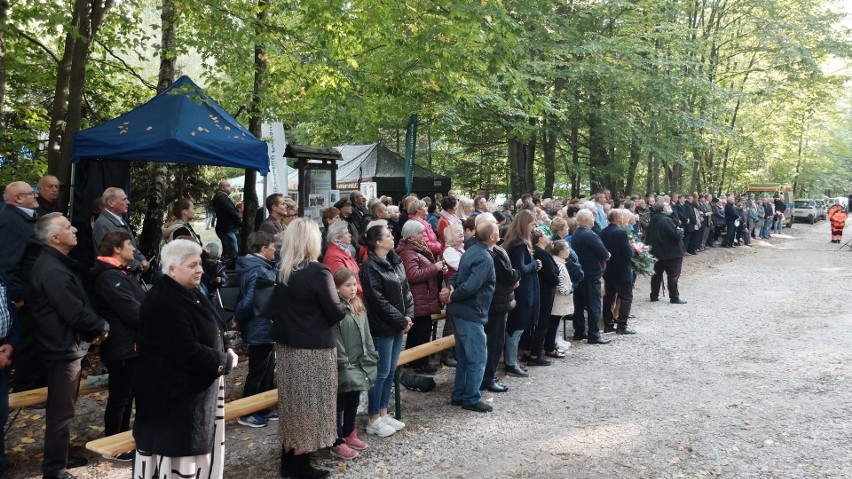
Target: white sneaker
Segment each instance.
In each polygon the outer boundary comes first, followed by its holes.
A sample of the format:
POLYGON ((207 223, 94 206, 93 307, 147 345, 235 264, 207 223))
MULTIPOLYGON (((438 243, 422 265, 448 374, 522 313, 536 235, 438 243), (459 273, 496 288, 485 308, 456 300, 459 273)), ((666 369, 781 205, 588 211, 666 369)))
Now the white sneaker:
POLYGON ((392 427, 395 431, 399 431, 405 427, 405 423, 402 422, 395 419, 389 415, 380 416, 380 420, 384 423, 392 427))
POLYGON ((557 349, 564 351, 568 350, 571 346, 571 343, 563 340, 564 339, 558 338, 555 341, 557 349))
POLYGON ((384 422, 382 416, 374 421, 368 421, 366 429, 367 433, 370 434, 376 435, 380 437, 387 437, 395 433, 396 429, 390 425, 384 422))

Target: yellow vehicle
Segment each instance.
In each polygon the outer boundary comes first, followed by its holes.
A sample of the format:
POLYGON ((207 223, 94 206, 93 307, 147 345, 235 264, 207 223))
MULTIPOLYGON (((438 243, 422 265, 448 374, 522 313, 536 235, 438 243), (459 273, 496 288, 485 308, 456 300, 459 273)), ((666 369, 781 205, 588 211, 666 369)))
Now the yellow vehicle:
POLYGON ((755 194, 756 199, 768 195, 774 199, 779 198, 785 203, 786 207, 784 215, 784 226, 788 227, 792 227, 793 217, 793 211, 795 206, 792 187, 778 183, 752 183, 747 186, 745 193, 750 194, 755 194))

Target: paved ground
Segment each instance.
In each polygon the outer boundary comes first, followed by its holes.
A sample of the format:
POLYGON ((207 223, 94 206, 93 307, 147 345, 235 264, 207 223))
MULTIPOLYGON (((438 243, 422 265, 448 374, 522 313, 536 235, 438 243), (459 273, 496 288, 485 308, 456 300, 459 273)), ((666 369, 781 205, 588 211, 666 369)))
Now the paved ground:
MULTIPOLYGON (((642 478, 672 477, 801 478, 852 478, 852 369, 849 365, 852 351, 852 315, 848 307, 852 285, 852 253, 829 243, 828 222, 812 225, 800 224, 769 241, 756 241, 752 248, 716 249, 686 259, 680 291, 688 305, 648 302, 648 278, 638 280, 632 327, 640 333, 631 337, 615 337, 610 345, 575 344, 567 358, 549 367, 533 369, 530 379, 507 378, 509 393, 485 395, 496 411, 481 415, 448 405, 453 373, 445 368, 435 377, 439 387, 429 393, 402 392, 406 429, 388 438, 365 437, 371 448, 349 463, 340 463, 325 452, 318 453, 321 465, 335 470, 335 477, 501 477, 642 478)), ((228 431, 228 478, 277 478, 278 444, 275 427, 253 430, 232 424, 228 431)), ((8 477, 36 477, 41 438, 39 411, 24 411, 26 427, 14 428, 6 444, 17 467, 8 477)), ((98 436, 103 399, 87 398, 81 401, 81 417, 75 427, 77 445, 98 436)), ((130 469, 91 456, 91 465, 73 471, 80 479, 130 478, 130 469)), ((230 378, 232 393, 240 387, 230 378)))

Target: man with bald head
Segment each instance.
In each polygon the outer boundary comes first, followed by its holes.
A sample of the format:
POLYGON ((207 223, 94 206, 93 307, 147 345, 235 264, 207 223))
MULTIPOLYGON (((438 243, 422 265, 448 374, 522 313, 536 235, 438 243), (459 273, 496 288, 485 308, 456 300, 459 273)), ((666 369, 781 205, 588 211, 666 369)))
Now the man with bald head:
POLYGON ((14 390, 22 391, 46 386, 46 378, 36 346, 32 339, 30 321, 30 310, 25 304, 24 298, 27 291, 32 267, 42 250, 42 246, 35 236, 35 228, 38 204, 33 188, 25 182, 17 181, 9 184, 4 191, 4 202, 7 206, 0 214, 0 270, 6 275, 8 299, 14 306, 22 327, 20 344, 14 351, 15 360, 13 364, 15 369, 14 390))
POLYGON ((215 193, 211 202, 216 214, 216 222, 215 231, 222 244, 223 249, 222 258, 226 265, 235 260, 238 248, 237 235, 242 222, 242 218, 230 197, 232 190, 231 184, 226 178, 219 182, 217 191, 215 193))
POLYGON ((60 187, 59 179, 53 175, 46 175, 37 183, 38 194, 37 199, 39 207, 38 212, 40 216, 53 212, 61 212, 58 202, 60 187))
POLYGON ((589 344, 606 344, 611 341, 601 335, 598 324, 602 313, 601 280, 607 262, 611 255, 600 238, 592 229, 595 225, 595 216, 589 209, 581 209, 576 216, 579 227, 572 236, 571 247, 576 253, 583 270, 584 276, 574 293, 574 305, 575 311, 573 316, 574 340, 586 339, 589 344))

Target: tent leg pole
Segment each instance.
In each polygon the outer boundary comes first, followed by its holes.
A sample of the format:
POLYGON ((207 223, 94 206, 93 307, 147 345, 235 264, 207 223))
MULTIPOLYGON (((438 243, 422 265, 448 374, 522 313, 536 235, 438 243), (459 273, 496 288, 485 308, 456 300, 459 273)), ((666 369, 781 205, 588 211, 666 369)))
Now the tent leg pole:
POLYGON ((76 174, 77 163, 72 163, 71 168, 71 179, 69 187, 69 200, 68 219, 73 218, 74 197, 74 193, 76 174))

